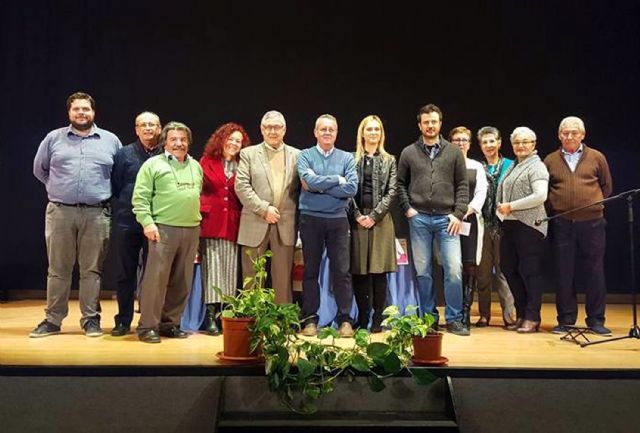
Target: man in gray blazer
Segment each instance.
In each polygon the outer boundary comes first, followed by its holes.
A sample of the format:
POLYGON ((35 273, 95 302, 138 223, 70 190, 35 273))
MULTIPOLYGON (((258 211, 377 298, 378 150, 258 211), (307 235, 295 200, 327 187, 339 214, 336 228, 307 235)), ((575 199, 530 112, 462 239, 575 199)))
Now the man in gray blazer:
POLYGON ((294 246, 296 239, 296 211, 300 186, 296 167, 299 150, 284 143, 283 139, 286 132, 286 122, 284 117, 279 111, 269 111, 263 116, 260 127, 264 142, 242 149, 240 153, 240 160, 236 175, 235 190, 243 206, 237 243, 242 246, 242 269, 244 278, 255 275, 251 259, 262 254, 268 249, 272 250, 271 270, 272 284, 276 294, 276 303, 292 302, 291 277, 294 246))

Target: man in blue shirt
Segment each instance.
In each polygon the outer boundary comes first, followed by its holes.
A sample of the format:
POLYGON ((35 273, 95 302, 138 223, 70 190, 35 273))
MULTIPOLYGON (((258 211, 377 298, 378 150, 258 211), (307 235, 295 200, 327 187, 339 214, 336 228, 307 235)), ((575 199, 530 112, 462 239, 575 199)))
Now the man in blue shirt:
POLYGON ((358 181, 354 158, 351 154, 334 147, 338 129, 335 117, 325 114, 317 119, 314 132, 318 145, 301 152, 298 159, 298 173, 303 187, 299 199, 300 223, 300 234, 303 245, 304 264, 302 313, 305 320, 303 335, 312 336, 317 333, 318 316, 317 312, 320 305, 319 269, 323 252, 326 246, 334 294, 338 308, 336 320, 340 327, 340 336, 351 337, 353 333, 350 315, 353 293, 350 269, 349 224, 346 211, 349 202, 356 192, 358 181))
POLYGON ((102 336, 98 303, 104 256, 109 237, 111 212, 109 201, 111 194, 111 172, 116 152, 122 147, 119 139, 113 134, 95 126, 95 100, 86 93, 77 92, 68 97, 67 104, 70 125, 50 132, 41 143, 34 160, 34 175, 46 186, 49 202, 46 209, 45 232, 48 259, 47 296, 46 318, 31 332, 30 337, 43 337, 60 332, 62 320, 68 315, 68 302, 73 268, 77 260, 79 267, 79 302, 82 315, 80 323, 88 337, 102 336))
POLYGON ((139 169, 146 160, 162 152, 162 147, 158 145, 161 128, 161 123, 158 115, 150 112, 142 112, 135 118, 135 133, 139 139, 121 149, 116 154, 111 178, 113 197, 113 218, 112 245, 114 253, 114 272, 117 291, 118 313, 114 318, 115 325, 110 334, 116 337, 123 336, 129 333, 134 311, 134 294, 137 283, 137 274, 140 252, 142 251, 143 262, 145 264, 148 250, 146 238, 141 225, 137 222, 133 213, 131 200, 136 179, 139 169))

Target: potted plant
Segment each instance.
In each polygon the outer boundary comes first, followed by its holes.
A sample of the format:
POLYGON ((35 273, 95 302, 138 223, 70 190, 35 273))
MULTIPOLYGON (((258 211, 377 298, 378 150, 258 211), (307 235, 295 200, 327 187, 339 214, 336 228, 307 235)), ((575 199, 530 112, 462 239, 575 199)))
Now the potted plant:
POLYGON ((384 378, 405 373, 411 373, 419 383, 428 384, 437 378, 426 369, 408 370, 407 348, 402 346, 402 341, 398 340, 393 345, 380 342, 372 342, 368 330, 358 330, 352 339, 341 339, 337 330, 330 327, 322 328, 317 339, 300 338, 297 333, 300 329, 300 308, 293 304, 276 304, 274 291, 263 287, 266 279, 266 258, 272 255, 268 250, 264 255, 254 259, 255 277, 246 279, 242 290, 234 297, 222 296, 226 305, 222 313, 224 342, 224 357, 227 353, 227 320, 247 319, 246 329, 250 334, 247 352, 254 357, 260 352, 263 356, 269 389, 276 393, 282 405, 296 412, 309 414, 317 411, 317 402, 322 396, 332 392, 340 380, 352 381, 357 376, 365 376, 372 391, 382 391, 385 387, 384 378))
POLYGON ((398 306, 393 305, 386 308, 383 313, 384 319, 382 326, 390 330, 386 338, 387 343, 406 363, 410 360, 416 364, 425 365, 445 365, 449 360, 442 356, 442 342, 443 334, 435 329, 435 317, 428 313, 421 317, 416 313, 418 307, 411 305, 406 308, 407 314, 401 315, 398 306))
POLYGON ((262 349, 264 345, 265 330, 272 326, 278 326, 287 323, 287 329, 278 329, 268 334, 269 338, 283 344, 290 335, 294 335, 299 326, 298 319, 299 309, 296 305, 288 304, 280 305, 275 303, 275 294, 273 290, 264 288, 264 283, 267 275, 265 267, 267 258, 272 256, 271 250, 253 260, 255 276, 245 278, 242 290, 235 296, 224 295, 217 289, 221 296, 224 306, 221 315, 223 331, 223 352, 218 356, 224 360, 242 362, 254 362, 263 360, 262 349))

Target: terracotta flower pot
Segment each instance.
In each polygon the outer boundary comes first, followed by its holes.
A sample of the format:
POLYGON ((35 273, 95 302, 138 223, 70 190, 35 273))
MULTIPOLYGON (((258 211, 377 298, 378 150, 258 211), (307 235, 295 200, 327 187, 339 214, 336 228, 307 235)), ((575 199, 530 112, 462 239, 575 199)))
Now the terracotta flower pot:
POLYGON ((433 361, 435 362, 443 359, 442 354, 442 343, 443 333, 436 333, 434 334, 427 334, 426 337, 414 337, 412 338, 414 350, 414 360, 421 362, 429 362, 433 361))
POLYGON ((255 318, 230 318, 222 317, 223 339, 223 354, 222 358, 228 360, 247 361, 258 360, 262 359, 262 351, 259 346, 253 353, 250 348, 251 334, 248 328, 255 322, 255 318))

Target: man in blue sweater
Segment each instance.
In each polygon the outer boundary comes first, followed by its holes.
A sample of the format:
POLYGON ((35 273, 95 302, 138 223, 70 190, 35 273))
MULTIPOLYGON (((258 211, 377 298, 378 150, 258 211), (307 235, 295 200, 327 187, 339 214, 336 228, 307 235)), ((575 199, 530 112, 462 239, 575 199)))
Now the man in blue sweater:
POLYGON ((338 133, 337 121, 334 116, 325 113, 316 120, 314 134, 317 140, 316 146, 302 151, 298 159, 298 172, 303 187, 299 199, 300 223, 300 234, 303 245, 304 266, 303 283, 303 302, 302 311, 305 322, 302 333, 306 336, 313 336, 317 334, 318 316, 317 312, 320 305, 319 269, 323 251, 326 246, 334 294, 338 308, 336 320, 340 326, 339 330, 341 337, 349 337, 353 336, 350 314, 353 296, 352 282, 350 273, 349 224, 347 216, 347 209, 350 199, 356 194, 358 181, 354 158, 351 154, 333 147, 338 133))

